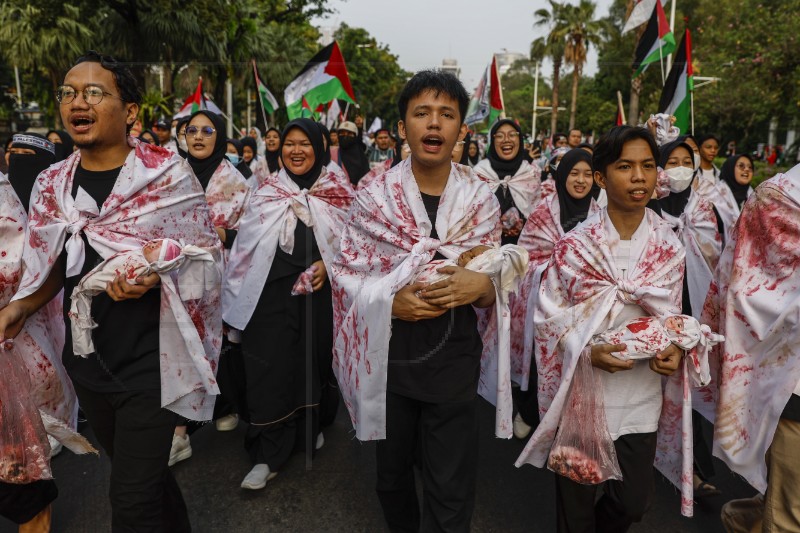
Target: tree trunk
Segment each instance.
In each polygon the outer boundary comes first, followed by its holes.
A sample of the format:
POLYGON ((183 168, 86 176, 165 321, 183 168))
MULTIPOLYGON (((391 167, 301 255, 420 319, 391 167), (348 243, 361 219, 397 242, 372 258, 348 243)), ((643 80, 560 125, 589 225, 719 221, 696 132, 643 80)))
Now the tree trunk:
POLYGON ((573 70, 572 89, 572 97, 570 114, 569 127, 570 131, 575 127, 575 123, 577 106, 578 90, 578 86, 580 75, 580 69, 577 65, 573 70))
MULTIPOLYGON (((54 103, 54 122, 55 126, 54 129, 62 129, 63 125, 61 120, 60 109, 60 105, 57 100, 53 99, 52 100, 54 103)), ((59 71, 54 70, 50 70, 49 74, 50 76, 52 87, 53 92, 50 94, 54 94, 58 88, 61 80, 59 71)))
POLYGON ((557 125, 559 98, 559 81, 561 61, 554 61, 553 72, 552 104, 551 120, 550 137, 552 138, 556 131, 557 125))

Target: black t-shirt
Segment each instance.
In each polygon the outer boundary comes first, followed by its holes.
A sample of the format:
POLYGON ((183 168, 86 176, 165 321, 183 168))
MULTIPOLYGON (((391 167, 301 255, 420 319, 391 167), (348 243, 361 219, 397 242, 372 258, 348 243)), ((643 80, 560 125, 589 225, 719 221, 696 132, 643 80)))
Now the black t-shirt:
MULTIPOLYGON (((483 347, 482 341, 477 329, 477 316, 471 304, 455 308, 436 318, 414 322, 393 319, 389 350, 388 391, 422 401, 438 403, 468 401, 476 396, 480 369, 480 359, 483 347)), ((438 238, 435 227, 440 196, 421 195, 433 227, 431 238, 438 238)), ((438 252, 434 259, 445 259, 438 252)))
MULTIPOLYGON (((71 378, 88 389, 103 393, 136 390, 160 389, 159 327, 160 313, 160 292, 157 288, 149 290, 141 298, 115 302, 104 292, 94 296, 92 300, 91 314, 98 327, 91 331, 96 352, 85 358, 73 355, 70 319, 68 315, 72 291, 84 276, 103 260, 83 235, 85 252, 85 259, 81 274, 64 279, 64 313, 66 325, 66 340, 62 355, 63 362, 71 378)), ((122 167, 106 171, 88 171, 79 166, 76 170, 71 193, 74 198, 79 187, 88 193, 100 208, 110 194, 122 167)), ((62 252, 63 264, 66 264, 65 252, 62 252)))

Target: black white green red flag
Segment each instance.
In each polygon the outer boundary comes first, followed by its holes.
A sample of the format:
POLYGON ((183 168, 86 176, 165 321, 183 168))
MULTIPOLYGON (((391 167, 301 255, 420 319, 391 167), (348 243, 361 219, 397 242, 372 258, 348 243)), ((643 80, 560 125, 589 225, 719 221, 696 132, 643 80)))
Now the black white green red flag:
POLYGON ((674 36, 670 29, 661 1, 656 1, 652 14, 646 28, 637 45, 634 62, 632 67, 634 71, 633 78, 639 76, 651 63, 661 61, 674 51, 676 45, 674 36))
POLYGON ((676 119, 675 125, 683 135, 689 133, 691 124, 691 93, 693 89, 693 70, 691 60, 691 36, 688 27, 675 55, 673 65, 663 88, 659 104, 659 112, 674 115, 676 119))
POLYGON ((303 116, 303 109, 307 108, 306 117, 309 112, 315 112, 321 106, 326 105, 334 99, 341 99, 355 104, 355 98, 345 63, 338 45, 335 41, 320 51, 309 61, 285 90, 284 97, 287 108, 287 113, 290 120, 303 116))

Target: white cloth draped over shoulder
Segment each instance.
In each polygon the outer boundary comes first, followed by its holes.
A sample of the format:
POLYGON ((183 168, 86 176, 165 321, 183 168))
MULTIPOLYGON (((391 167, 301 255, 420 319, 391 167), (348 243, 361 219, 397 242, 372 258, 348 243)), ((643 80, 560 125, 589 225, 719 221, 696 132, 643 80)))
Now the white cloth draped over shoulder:
POLYGON ((500 179, 487 158, 477 164, 473 170, 479 177, 489 185, 490 190, 494 193, 501 187, 506 188, 511 194, 515 205, 526 219, 530 215, 535 203, 539 198, 538 194, 541 183, 541 169, 537 166, 523 161, 515 175, 500 179))
MULTIPOLYGON (((31 382, 31 393, 38 408, 75 430, 78 405, 74 389, 61 360, 65 332, 62 307, 62 294, 58 296, 28 318, 21 332, 15 337, 14 342, 25 363, 31 382)), ((23 276, 23 263, 22 259, 27 221, 27 215, 11 184, 5 176, 0 174, 0 310, 8 304, 18 288, 23 276)))
POLYGON ((347 212, 353 200, 354 192, 350 182, 342 175, 323 167, 320 176, 309 189, 301 189, 283 169, 253 192, 240 224, 240 229, 230 253, 223 296, 223 317, 226 322, 237 329, 243 330, 252 316, 270 271, 278 246, 286 253, 292 253, 294 246, 294 234, 298 219, 312 229, 325 265, 329 270, 338 251, 339 241, 344 225, 347 212))
MULTIPOLYGON (((388 354, 391 331, 391 314, 394 295, 423 272, 437 253, 454 262, 463 253, 481 245, 495 249, 477 258, 474 267, 491 272, 498 290, 498 305, 502 305, 524 266, 524 255, 513 248, 500 249, 499 206, 489 188, 466 167, 454 164, 440 200, 435 226, 438 239, 431 238, 432 226, 411 168, 411 159, 407 159, 370 183, 359 192, 349 215, 333 271, 335 336, 334 351, 334 370, 359 440, 382 440, 386 435, 386 398, 388 354), (481 268, 478 259, 487 262, 481 268)), ((496 434, 505 438, 511 432, 510 387, 508 368, 508 349, 501 337, 497 345, 497 362, 482 360, 481 390, 485 394, 497 398, 496 434)), ((506 319, 506 308, 501 313, 495 312, 495 318, 506 319)), ((494 346, 487 351, 485 345, 484 356, 490 354, 494 346)))
POLYGON ((740 209, 729 187, 723 182, 717 178, 713 181, 703 176, 701 171, 698 169, 697 179, 697 188, 693 191, 702 197, 715 207, 719 215, 724 226, 726 242, 732 236, 734 227, 740 215, 740 209))
POLYGON ((766 453, 771 443, 783 409, 800 381, 800 335, 797 318, 800 311, 800 282, 797 277, 800 266, 800 165, 784 174, 780 174, 761 184, 744 204, 741 219, 720 260, 719 277, 719 330, 726 338, 721 352, 714 438, 714 454, 763 494, 767 487, 766 453))
POLYGON ((679 217, 675 217, 662 210, 662 217, 676 232, 686 251, 686 275, 689 295, 693 317, 700 319, 704 303, 714 276, 718 261, 722 251, 722 239, 718 230, 716 216, 710 203, 693 190, 683 211, 679 217))
POLYGON ((208 204, 213 225, 224 229, 233 230, 238 229, 239 221, 247 203, 250 192, 250 187, 244 177, 227 158, 223 158, 221 163, 214 172, 205 191, 206 200, 208 204))
POLYGON ((512 411, 508 340, 508 301, 527 265, 525 253, 517 246, 500 247, 499 208, 496 198, 469 167, 453 164, 448 181, 439 201, 435 228, 438 239, 431 238, 432 226, 411 168, 411 160, 407 159, 370 183, 360 191, 350 213, 333 271, 335 340, 334 345, 334 369, 358 439, 373 440, 386 438, 386 390, 392 305, 396 292, 435 266, 430 263, 437 252, 446 258, 445 263, 455 262, 461 254, 478 246, 487 246, 493 249, 472 260, 466 268, 487 274, 494 280, 497 296, 494 309, 480 310, 479 320, 484 346, 478 392, 496 405, 495 435, 510 438, 512 411))
MULTIPOLYGON (((518 292, 511 305, 511 355, 512 377, 524 390, 528 390, 531 359, 533 352, 533 339, 534 309, 541 276, 556 244, 565 235, 560 220, 560 206, 558 196, 554 192, 539 201, 525 223, 517 244, 527 250, 529 257, 529 265, 518 292)), ((588 213, 588 217, 600 210, 596 202, 592 200, 588 213)))
MULTIPOLYGON (((556 433, 578 359, 589 347, 592 336, 602 332, 619 316, 626 304, 636 304, 647 314, 661 319, 680 313, 684 264, 684 250, 673 230, 649 208, 645 213, 649 239, 630 254, 639 260, 626 279, 619 277, 612 250, 612 239, 620 239, 604 209, 567 234, 557 243, 542 278, 536 301, 534 322, 541 422, 515 464, 520 466, 526 463, 541 467, 546 464, 556 433)), ((659 421, 656 467, 682 491, 682 514, 692 515, 692 440, 690 383, 698 387, 702 354, 691 354, 684 358, 680 370, 665 380, 661 415, 659 421)))
MULTIPOLYGON (((149 241, 160 239, 174 239, 202 248, 213 256, 217 273, 217 282, 205 288, 200 298, 182 302, 204 346, 203 354, 189 354, 182 350, 183 334, 168 318, 173 315, 169 304, 177 299, 169 297, 170 283, 165 280, 161 285, 161 314, 160 329, 162 406, 192 420, 207 420, 211 418, 215 396, 218 392, 214 378, 221 345, 222 325, 219 306, 222 265, 222 247, 211 220, 204 193, 187 162, 167 150, 130 139, 132 148, 106 201, 99 207, 80 187, 74 200, 71 195, 74 174, 80 162, 80 151, 76 152, 63 162, 49 168, 40 175, 34 188, 31 203, 31 215, 23 259, 27 268, 14 300, 33 294, 44 282, 62 251, 66 250, 66 276, 80 275, 85 258, 84 238, 105 261, 117 255, 139 250, 149 241), (202 380, 191 381, 181 367, 188 357, 195 363, 193 376, 202 376, 202 380)), ((173 277, 174 290, 184 296, 197 287, 184 287, 173 277)))

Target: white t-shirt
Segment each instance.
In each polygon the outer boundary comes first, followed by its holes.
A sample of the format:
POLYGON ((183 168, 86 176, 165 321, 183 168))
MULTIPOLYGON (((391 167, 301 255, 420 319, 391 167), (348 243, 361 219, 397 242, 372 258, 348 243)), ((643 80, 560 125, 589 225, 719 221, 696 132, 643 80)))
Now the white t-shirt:
POLYGON ((705 181, 715 186, 717 185, 719 171, 714 167, 711 168, 713 169, 707 170, 700 168, 699 171, 699 176, 700 180, 705 181))
MULTIPOLYGON (((662 405, 662 395, 661 376, 650 369, 648 360, 640 360, 635 362, 632 369, 611 374, 602 370, 598 370, 603 387, 605 408, 608 428, 613 440, 627 434, 656 432, 662 405)), ((620 278, 627 278, 638 261, 647 239, 648 225, 646 216, 629 241, 620 240, 616 246, 611 247, 620 278)), ((636 304, 626 304, 621 312, 606 325, 606 329, 615 328, 634 318, 648 315, 636 304)))

